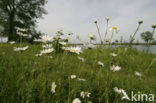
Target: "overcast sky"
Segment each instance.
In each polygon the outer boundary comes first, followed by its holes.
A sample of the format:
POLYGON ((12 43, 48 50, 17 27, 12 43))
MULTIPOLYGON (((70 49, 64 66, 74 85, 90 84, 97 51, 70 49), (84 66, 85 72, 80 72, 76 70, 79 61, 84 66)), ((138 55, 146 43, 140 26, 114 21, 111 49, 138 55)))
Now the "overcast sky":
MULTIPOLYGON (((38 20, 38 30, 49 35, 50 35, 54 36, 56 32, 58 29, 63 29, 64 33, 71 32, 80 35, 81 40, 85 42, 89 41, 88 40, 88 36, 89 34, 93 34, 97 36, 97 41, 99 41, 99 37, 98 36, 96 27, 93 20, 97 20, 99 24, 101 33, 103 38, 104 38, 104 34, 106 25, 105 17, 111 17, 110 24, 111 25, 117 26, 120 30, 120 32, 114 36, 114 40, 117 39, 119 40, 122 35, 126 41, 127 40, 128 40, 130 35, 132 35, 137 27, 137 21, 141 18, 144 22, 141 27, 140 31, 136 36, 139 40, 141 32, 149 30, 150 31, 152 30, 151 26, 155 21, 156 23, 156 0, 48 0, 48 2, 45 7, 48 13, 47 15, 44 15, 44 18, 38 20)), ((77 42, 79 41, 75 40, 75 36, 73 36, 71 40, 71 42, 77 42)))

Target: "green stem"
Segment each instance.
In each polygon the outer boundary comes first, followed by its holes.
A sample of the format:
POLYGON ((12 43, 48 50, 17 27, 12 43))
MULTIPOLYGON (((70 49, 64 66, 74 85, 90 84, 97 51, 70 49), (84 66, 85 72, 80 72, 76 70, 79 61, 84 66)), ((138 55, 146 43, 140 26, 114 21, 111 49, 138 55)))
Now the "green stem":
POLYGON ((114 31, 113 29, 112 33, 110 42, 112 42, 112 40, 114 35, 114 31))
POLYGON ((141 24, 138 25, 138 26, 131 39, 129 44, 130 48, 134 40, 134 38, 139 29, 141 24))
POLYGON ((114 29, 112 32, 111 38, 109 43, 109 47, 110 47, 114 34, 114 29))
POLYGON ((98 32, 100 39, 102 45, 103 43, 100 32, 99 28, 96 22, 96 25, 98 32))
POLYGON ((108 29, 108 20, 106 26, 105 38, 105 40, 107 35, 108 29))
POLYGON ((22 45, 22 35, 20 35, 20 48, 22 45))
POLYGON ((156 62, 156 58, 154 59, 153 59, 151 63, 146 70, 147 71, 150 69, 152 65, 156 62))

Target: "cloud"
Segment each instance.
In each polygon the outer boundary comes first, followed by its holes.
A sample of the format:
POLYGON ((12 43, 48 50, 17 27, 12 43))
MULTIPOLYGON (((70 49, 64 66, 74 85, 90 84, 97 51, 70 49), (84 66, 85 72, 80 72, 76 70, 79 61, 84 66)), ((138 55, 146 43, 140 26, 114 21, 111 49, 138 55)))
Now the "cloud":
MULTIPOLYGON (((156 0, 148 0, 144 1, 140 0, 48 0, 48 2, 45 8, 48 12, 48 14, 44 16, 44 19, 42 19, 38 20, 38 29, 43 32, 49 35, 54 35, 58 28, 62 29, 66 32, 70 31, 74 33, 75 34, 79 34, 82 41, 88 41, 88 34, 93 33, 91 34, 95 34, 99 39, 95 25, 93 22, 94 19, 97 19, 100 27, 101 32, 104 38, 105 27, 106 25, 105 17, 109 16, 111 19, 110 24, 116 26, 120 28, 120 30, 119 34, 115 35, 114 39, 120 39, 120 36, 123 36, 125 40, 128 40, 129 36, 132 35, 136 28, 138 19, 143 19, 144 22, 140 31, 136 36, 140 41, 140 33, 147 30, 151 30, 151 24, 156 21, 156 15, 155 10, 156 12, 155 3, 156 5, 156 0)), ((75 42, 79 42, 72 38, 71 41, 75 43, 75 42)))

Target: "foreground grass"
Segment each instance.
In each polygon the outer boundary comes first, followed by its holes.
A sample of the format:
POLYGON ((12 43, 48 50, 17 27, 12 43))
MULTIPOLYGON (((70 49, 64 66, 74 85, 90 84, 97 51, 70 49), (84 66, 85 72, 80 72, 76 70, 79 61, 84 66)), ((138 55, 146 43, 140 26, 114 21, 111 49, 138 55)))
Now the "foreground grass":
POLYGON ((156 94, 156 81, 155 83, 156 75, 156 62, 150 65, 152 61, 156 58, 156 55, 148 53, 141 52, 134 49, 128 49, 125 52, 125 48, 115 48, 117 49, 109 48, 100 48, 89 50, 85 50, 80 56, 86 59, 84 63, 78 59, 76 54, 72 54, 67 52, 61 53, 55 54, 57 53, 49 54, 54 57, 49 59, 49 55, 44 55, 41 57, 35 57, 34 55, 40 51, 41 47, 38 45, 29 45, 29 49, 23 52, 14 52, 12 47, 19 44, 12 45, 6 44, 0 44, 0 103, 72 103, 73 99, 80 98, 83 103, 130 103, 127 100, 121 101, 122 96, 114 92, 113 89, 114 87, 123 88, 129 96, 133 90, 137 94, 139 90, 141 93, 156 94), (80 97, 80 91, 87 91, 91 93, 90 98, 84 98, 80 97), (115 72, 110 71, 110 66, 117 65, 122 67, 121 71, 115 72), (51 93, 51 86, 52 82, 55 82, 57 86, 54 94, 51 93), (135 71, 141 72, 143 76, 141 77, 134 75, 135 71), (96 63, 101 60, 105 65, 103 68, 96 63), (111 51, 119 56, 115 57, 110 56, 111 51), (78 77, 76 79, 71 79, 70 76, 74 74, 78 77), (83 78, 87 81, 78 81, 78 78, 83 78))

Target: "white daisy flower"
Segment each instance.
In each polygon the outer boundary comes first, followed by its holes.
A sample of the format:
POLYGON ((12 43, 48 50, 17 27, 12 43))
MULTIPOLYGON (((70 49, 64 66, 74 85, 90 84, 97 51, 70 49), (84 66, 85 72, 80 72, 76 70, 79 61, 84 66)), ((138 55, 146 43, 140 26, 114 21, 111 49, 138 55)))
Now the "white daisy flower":
POLYGON ((97 22, 97 20, 94 20, 95 25, 97 22))
POLYGON ((140 18, 138 21, 139 24, 142 24, 143 22, 142 18, 141 20, 140 18))
POLYGON ((108 21, 110 20, 110 17, 107 17, 105 18, 107 22, 108 21))
POLYGON ((156 26, 156 21, 154 24, 153 22, 152 28, 154 28, 155 30, 156 26))
POLYGON ((11 41, 8 43, 13 44, 15 43, 15 41, 11 41))
POLYGON ((75 79, 76 77, 76 75, 71 75, 71 79, 75 79))
POLYGON ((116 57, 118 55, 114 53, 110 53, 110 55, 116 57))
POLYGON ((42 39, 36 39, 36 38, 32 41, 37 42, 42 42, 42 39))
POLYGON ((110 71, 111 70, 114 72, 122 70, 121 69, 121 67, 113 65, 113 66, 110 67, 110 71))
POLYGON ((82 91, 80 94, 80 97, 81 95, 84 99, 84 97, 88 97, 89 98, 91 94, 92 93, 82 91))
POLYGON ((50 56, 48 57, 52 59, 53 57, 54 56, 50 56))
POLYGON ((64 47, 61 49, 67 50, 73 53, 79 54, 82 53, 82 49, 79 47, 64 47))
POLYGON ((135 72, 135 75, 141 77, 143 75, 141 73, 137 72, 135 72))
POLYGON ((28 46, 24 46, 26 47, 14 47, 14 51, 26 51, 24 50, 28 49, 28 46))
POLYGON ((46 44, 41 46, 44 47, 42 48, 47 49, 52 48, 52 44, 46 44))
POLYGON ((52 82, 51 88, 51 92, 54 93, 55 93, 56 86, 55 82, 52 82))
POLYGON ((104 67, 104 63, 100 61, 98 61, 98 65, 102 66, 103 67, 104 67))
POLYGON ((72 102, 73 103, 81 103, 81 100, 79 98, 75 98, 72 102))
POLYGON ((60 35, 62 36, 59 36, 60 41, 68 42, 68 39, 70 38, 60 35))
POLYGON ((36 57, 42 56, 41 52, 40 54, 35 54, 36 57))
POLYGON ((54 49, 52 48, 48 48, 50 49, 45 49, 40 52, 40 54, 48 54, 54 51, 54 49))
POLYGON ((39 38, 41 38, 41 42, 45 43, 48 42, 52 42, 53 41, 53 37, 46 35, 44 35, 39 38))
POLYGON ((91 40, 95 40, 96 38, 96 36, 91 34, 90 33, 89 37, 91 40))
POLYGON ((26 32, 27 30, 28 29, 24 29, 22 28, 16 27, 16 31, 26 32))
POLYGON ((65 42, 59 42, 60 44, 64 46, 68 44, 65 42))
POLYGON ((113 89, 116 93, 121 94, 122 93, 122 89, 117 89, 119 88, 115 87, 113 89))
POLYGON ((85 82, 86 80, 82 78, 78 78, 78 81, 82 81, 85 82))
POLYGON ((86 60, 82 57, 78 56, 78 59, 82 61, 83 62, 86 60))
POLYGON ((29 35, 27 34, 25 34, 19 31, 15 32, 20 36, 21 36, 25 37, 29 35))
POLYGON ((60 47, 64 50, 67 50, 68 52, 69 47, 60 47))
POLYGON ((92 49, 96 47, 94 44, 88 44, 84 46, 87 47, 85 48, 92 49))
POLYGON ((116 31, 117 34, 119 32, 119 28, 118 28, 115 26, 108 26, 110 32, 111 31, 116 31))

